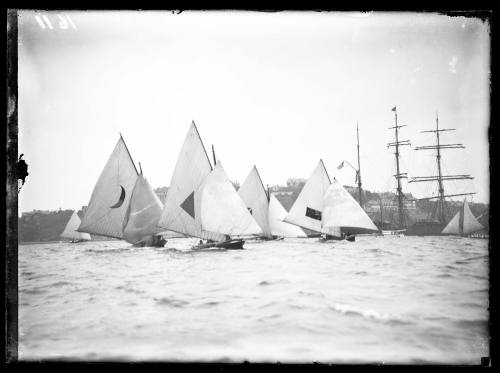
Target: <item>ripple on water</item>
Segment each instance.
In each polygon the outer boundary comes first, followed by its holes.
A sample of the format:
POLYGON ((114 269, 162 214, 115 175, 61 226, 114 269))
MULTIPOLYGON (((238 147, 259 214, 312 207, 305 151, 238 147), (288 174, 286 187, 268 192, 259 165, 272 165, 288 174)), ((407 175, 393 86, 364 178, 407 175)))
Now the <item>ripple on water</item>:
POLYGON ((416 238, 360 238, 356 243, 327 245, 309 239, 261 243, 239 252, 189 252, 192 240, 169 241, 167 248, 133 249, 118 241, 97 242, 76 248, 72 245, 52 247, 56 252, 47 251, 48 243, 19 249, 20 331, 29 331, 19 336, 21 356, 31 358, 57 356, 109 360, 122 353, 126 360, 164 358, 169 354, 180 359, 221 359, 226 357, 236 362, 264 355, 288 361, 302 356, 320 361, 325 356, 338 356, 332 361, 349 363, 368 360, 389 362, 392 355, 408 364, 416 359, 449 362, 458 357, 463 361, 472 361, 471 356, 488 356, 488 295, 487 242, 473 242, 466 247, 463 240, 416 238), (344 357, 342 350, 362 357, 344 357), (73 259, 76 252, 80 259, 76 264, 73 259), (50 338, 62 338, 57 343, 50 338))
POLYGON ((189 302, 179 299, 172 297, 163 297, 161 298, 152 298, 155 300, 156 304, 163 306, 168 306, 176 308, 181 308, 186 306, 189 305, 189 302))

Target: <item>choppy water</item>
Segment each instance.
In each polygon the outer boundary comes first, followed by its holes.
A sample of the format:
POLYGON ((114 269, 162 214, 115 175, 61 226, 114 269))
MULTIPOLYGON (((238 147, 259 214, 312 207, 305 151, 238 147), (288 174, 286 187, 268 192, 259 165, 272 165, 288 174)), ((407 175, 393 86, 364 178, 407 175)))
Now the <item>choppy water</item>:
POLYGON ((250 362, 339 363, 440 363, 479 364, 481 356, 489 356, 488 309, 488 240, 447 237, 381 237, 359 236, 355 242, 320 243, 315 239, 290 239, 274 242, 246 242, 246 250, 189 252, 193 239, 170 239, 165 248, 133 248, 121 241, 27 245, 19 247, 19 358, 25 359, 141 360, 250 362))

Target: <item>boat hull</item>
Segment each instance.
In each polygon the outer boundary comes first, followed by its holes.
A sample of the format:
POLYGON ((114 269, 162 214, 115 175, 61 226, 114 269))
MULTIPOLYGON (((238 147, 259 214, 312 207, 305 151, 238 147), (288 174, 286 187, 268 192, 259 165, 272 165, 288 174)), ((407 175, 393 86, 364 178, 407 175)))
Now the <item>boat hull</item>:
POLYGON ((320 242, 339 241, 346 240, 350 242, 354 242, 355 240, 355 235, 348 235, 343 237, 339 237, 326 235, 327 236, 321 237, 320 237, 318 241, 320 242))
POLYGON ((153 236, 137 243, 133 244, 133 247, 164 247, 167 241, 166 239, 165 239, 161 236, 153 236))
POLYGON ((387 236, 400 236, 405 234, 406 232, 406 230, 402 229, 404 230, 384 230, 382 231, 382 235, 387 236))
POLYGON ((239 250, 244 249, 242 245, 246 242, 243 240, 235 239, 237 240, 232 240, 216 243, 218 242, 211 242, 204 244, 200 244, 192 247, 191 249, 194 250, 201 250, 205 249, 216 248, 228 250, 239 250))

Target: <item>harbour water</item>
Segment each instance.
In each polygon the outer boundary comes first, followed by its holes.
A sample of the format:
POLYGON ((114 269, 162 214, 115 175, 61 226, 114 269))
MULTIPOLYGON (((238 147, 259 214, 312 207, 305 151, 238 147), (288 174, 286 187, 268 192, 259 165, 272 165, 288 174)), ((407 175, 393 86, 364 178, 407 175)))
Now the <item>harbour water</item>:
POLYGON ((297 363, 410 363, 479 364, 481 357, 489 356, 488 307, 488 240, 451 237, 406 237, 358 236, 355 242, 320 243, 315 239, 286 239, 282 241, 247 242, 244 250, 188 251, 195 239, 170 239, 165 248, 133 248, 123 241, 111 241, 23 245, 19 247, 19 359, 24 360, 56 359, 97 361, 268 362, 297 363))

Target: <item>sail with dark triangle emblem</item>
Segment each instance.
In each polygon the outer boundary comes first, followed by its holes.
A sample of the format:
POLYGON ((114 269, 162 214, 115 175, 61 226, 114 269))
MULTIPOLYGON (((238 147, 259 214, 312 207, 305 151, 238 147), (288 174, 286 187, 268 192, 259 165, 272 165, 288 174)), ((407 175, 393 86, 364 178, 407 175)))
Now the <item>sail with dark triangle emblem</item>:
POLYGON ((203 232, 199 211, 200 207, 200 193, 199 189, 206 178, 212 171, 212 167, 198 131, 194 122, 192 122, 181 149, 171 180, 161 217, 158 223, 158 227, 190 236, 219 241, 225 239, 224 235, 203 232))

